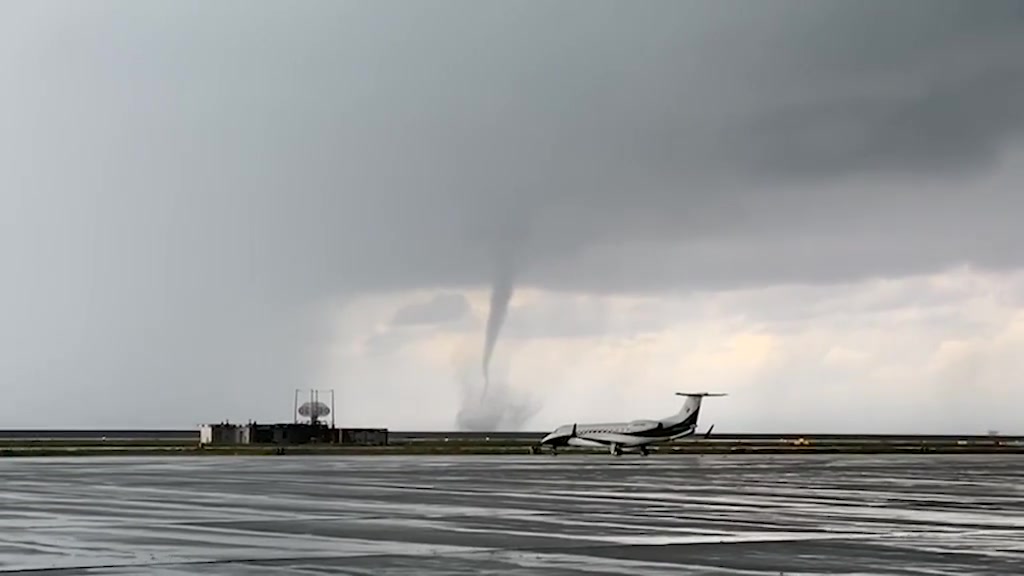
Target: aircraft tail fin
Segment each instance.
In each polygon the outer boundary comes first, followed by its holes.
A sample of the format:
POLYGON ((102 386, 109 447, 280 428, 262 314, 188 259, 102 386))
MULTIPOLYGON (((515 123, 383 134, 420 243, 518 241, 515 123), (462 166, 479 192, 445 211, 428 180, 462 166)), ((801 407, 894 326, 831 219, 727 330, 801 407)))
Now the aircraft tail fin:
POLYGON ((697 421, 703 398, 708 397, 717 397, 726 396, 726 393, 694 392, 675 392, 676 395, 686 397, 686 400, 680 409, 678 417, 685 421, 691 421, 693 426, 696 427, 697 421))

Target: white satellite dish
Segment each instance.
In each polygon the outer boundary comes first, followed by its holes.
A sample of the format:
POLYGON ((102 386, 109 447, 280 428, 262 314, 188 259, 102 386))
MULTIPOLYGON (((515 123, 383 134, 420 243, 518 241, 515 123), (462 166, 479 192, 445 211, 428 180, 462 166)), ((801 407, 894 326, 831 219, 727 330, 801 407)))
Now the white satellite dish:
POLYGON ((321 402, 307 402, 298 407, 298 414, 304 417, 319 418, 329 415, 331 412, 330 408, 325 404, 321 402))

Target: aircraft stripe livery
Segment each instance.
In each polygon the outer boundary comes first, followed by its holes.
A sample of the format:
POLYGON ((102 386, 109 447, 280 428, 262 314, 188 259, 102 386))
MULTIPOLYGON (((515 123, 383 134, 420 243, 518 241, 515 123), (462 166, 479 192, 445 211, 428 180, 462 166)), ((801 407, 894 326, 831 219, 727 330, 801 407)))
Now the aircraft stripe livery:
MULTIPOLYGON (((657 443, 666 442, 695 434, 703 397, 723 396, 727 394, 702 392, 693 393, 677 392, 676 395, 687 398, 680 410, 674 415, 658 420, 636 420, 628 422, 577 424, 566 424, 558 427, 540 441, 540 447, 548 446, 554 455, 559 447, 607 448, 612 455, 619 456, 626 450, 638 450, 643 457, 648 455, 648 446, 657 443)), ((710 427, 704 436, 711 433, 710 427)))

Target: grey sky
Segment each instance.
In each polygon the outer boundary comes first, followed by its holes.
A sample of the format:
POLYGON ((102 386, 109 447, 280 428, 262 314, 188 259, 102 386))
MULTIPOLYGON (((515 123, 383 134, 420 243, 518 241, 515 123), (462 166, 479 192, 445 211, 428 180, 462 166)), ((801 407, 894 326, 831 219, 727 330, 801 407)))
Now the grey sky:
POLYGON ((469 304, 464 295, 457 293, 439 293, 429 300, 407 306, 397 310, 392 323, 399 325, 419 325, 430 324, 434 325, 443 323, 456 322, 463 319, 470 313, 469 304))
MULTIPOLYGON (((309 357, 317 355, 325 330, 309 306, 341 295, 380 290, 447 288, 491 282, 495 254, 515 253, 520 284, 599 291, 757 286, 789 281, 828 282, 929 271, 960 262, 1010 269, 1021 265, 1021 168, 1012 165, 993 177, 1002 159, 1019 148, 1024 111, 1024 4, 1015 1, 619 2, 103 2, 88 2, 5 2, 0 9, 0 302, 0 383, 22 402, 46 389, 52 402, 89 412, 94 422, 145 421, 121 412, 131 393, 168 407, 217 406, 248 390, 301 387, 309 357)), ((188 417, 218 417, 196 407, 188 417)))

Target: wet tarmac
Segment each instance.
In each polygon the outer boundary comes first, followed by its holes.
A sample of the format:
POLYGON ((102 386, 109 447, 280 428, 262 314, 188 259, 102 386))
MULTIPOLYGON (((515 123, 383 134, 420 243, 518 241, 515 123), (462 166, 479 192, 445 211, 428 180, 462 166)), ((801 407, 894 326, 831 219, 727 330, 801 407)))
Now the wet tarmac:
POLYGON ((0 573, 201 575, 434 574, 569 575, 592 574, 741 574, 745 575, 812 574, 1024 574, 1024 458, 1017 456, 662 456, 537 456, 515 457, 325 457, 0 459, 0 573))

